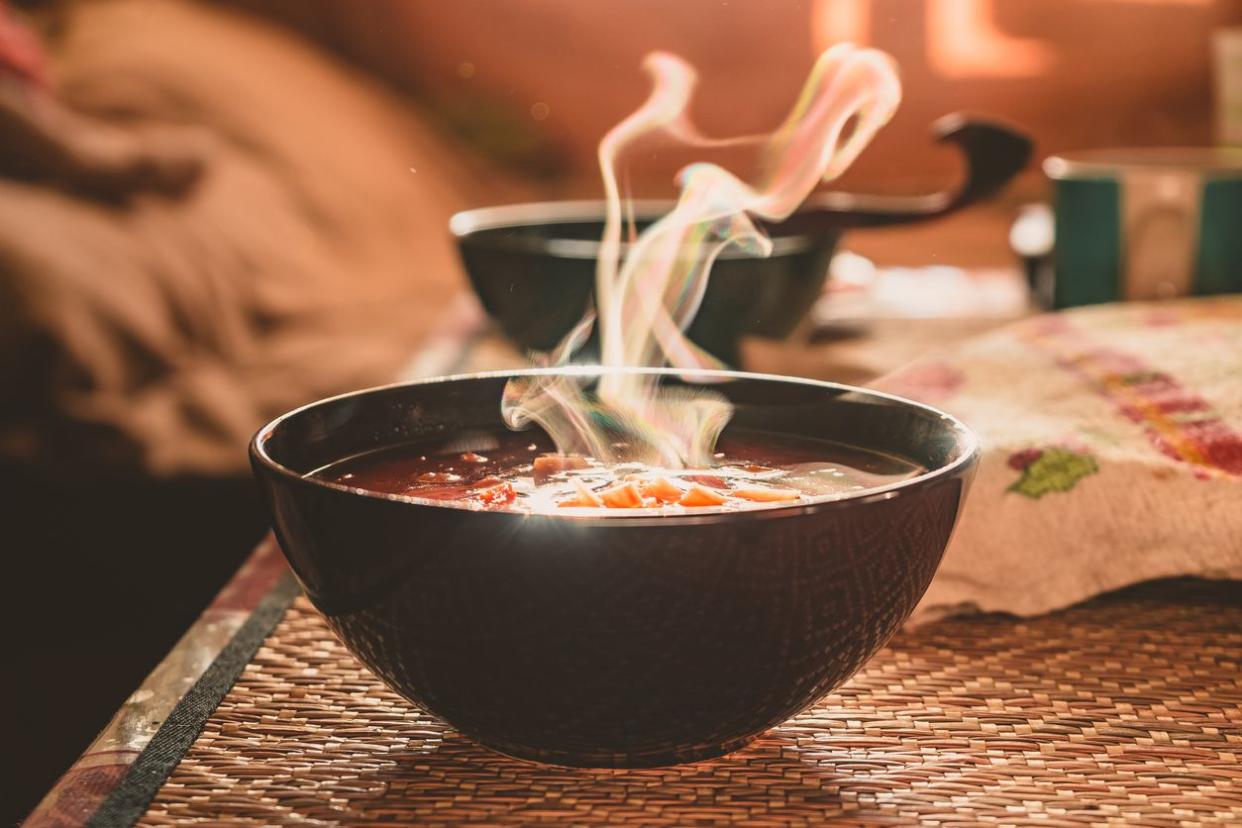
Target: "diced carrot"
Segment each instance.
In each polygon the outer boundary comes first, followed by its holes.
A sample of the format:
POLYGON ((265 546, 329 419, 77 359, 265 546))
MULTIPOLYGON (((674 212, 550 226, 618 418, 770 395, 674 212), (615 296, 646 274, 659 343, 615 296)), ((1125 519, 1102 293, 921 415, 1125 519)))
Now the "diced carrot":
POLYGON ((637 508, 643 506, 643 499, 638 487, 634 482, 626 482, 599 493, 599 497, 608 508, 637 508))
POLYGON ((586 458, 576 455, 543 454, 533 460, 533 470, 536 475, 548 475, 567 470, 587 469, 588 465, 586 458))
POLYGON ((501 505, 510 503, 514 500, 516 495, 511 483, 503 482, 497 485, 472 491, 471 498, 487 505, 501 505))
POLYGON ((573 508, 595 508, 604 506, 604 502, 596 493, 589 489, 579 480, 576 479, 573 481, 578 493, 573 497, 558 503, 558 507, 573 508))
POLYGON ((641 486, 641 492, 644 497, 650 497, 665 502, 671 503, 679 501, 683 494, 682 490, 665 478, 660 477, 643 482, 641 486))
POLYGON ((779 502, 800 500, 801 496, 799 492, 793 489, 776 487, 751 487, 734 489, 731 493, 736 497, 755 502, 779 502))
POLYGON ((720 494, 695 483, 680 500, 680 505, 687 507, 703 507, 723 505, 727 499, 720 494))
POLYGON ((461 460, 472 463, 484 463, 488 462, 488 458, 474 452, 466 452, 461 455, 461 460))

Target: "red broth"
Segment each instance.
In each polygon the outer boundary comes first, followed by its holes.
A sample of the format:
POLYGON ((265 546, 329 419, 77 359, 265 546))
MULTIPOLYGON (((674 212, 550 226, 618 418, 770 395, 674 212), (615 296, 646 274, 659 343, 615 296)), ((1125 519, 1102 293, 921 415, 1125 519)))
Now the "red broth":
POLYGON ((547 437, 538 432, 514 433, 465 435, 441 444, 400 446, 352 457, 313 472, 308 476, 367 491, 451 502, 473 508, 530 512, 558 512, 651 513, 684 513, 778 506, 851 494, 887 485, 919 475, 926 470, 908 460, 828 442, 757 433, 722 437, 710 468, 666 470, 630 463, 607 466, 587 457, 558 455, 547 437))

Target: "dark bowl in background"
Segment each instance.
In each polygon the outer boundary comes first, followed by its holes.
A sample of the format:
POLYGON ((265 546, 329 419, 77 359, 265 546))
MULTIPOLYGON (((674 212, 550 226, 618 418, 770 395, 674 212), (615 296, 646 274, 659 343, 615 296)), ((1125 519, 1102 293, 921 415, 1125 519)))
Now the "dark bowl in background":
MULTIPOLYGON (((738 366, 739 337, 747 334, 778 340, 790 335, 820 295, 842 231, 852 228, 907 224, 941 218, 994 196, 1025 167, 1033 151, 1030 139, 1019 129, 991 120, 953 115, 938 120, 932 127, 935 140, 956 147, 963 155, 965 174, 956 190, 911 197, 883 197, 824 192, 812 196, 797 212, 781 223, 755 222, 774 240, 771 256, 762 259, 728 247, 717 258, 699 311, 687 331, 688 338, 729 365, 738 366)), ((593 301, 595 270, 605 211, 602 201, 561 201, 481 208, 456 214, 449 224, 469 279, 484 308, 514 344, 526 351, 549 352, 583 316, 593 301)), ((638 201, 631 205, 639 230, 670 210, 672 202, 638 201)))
MULTIPOLYGON (((580 319, 592 302, 598 247, 603 231, 604 202, 566 201, 483 208, 457 214, 450 223, 468 276, 482 304, 512 342, 527 351, 549 352, 580 319)), ((737 338, 743 333, 779 340, 789 335, 820 295, 839 236, 835 230, 811 234, 774 236, 771 256, 763 259, 726 247, 716 260, 699 310, 687 331, 689 339, 732 366, 737 364, 737 338)), ((644 201, 633 205, 639 231, 667 212, 672 203, 644 201)))
POLYGON ((854 495, 758 510, 693 515, 588 517, 479 511, 439 502, 364 492, 304 476, 326 464, 370 450, 412 442, 447 440, 466 430, 502 430, 498 403, 508 374, 487 374, 383 387, 317 402, 281 417, 260 430, 251 446, 252 466, 271 504, 277 538, 307 595, 351 651, 394 690, 480 743, 512 756, 567 765, 625 767, 669 764, 722 755, 799 712, 842 683, 888 641, 925 592, 954 526, 976 462, 976 439, 959 421, 928 407, 879 393, 814 381, 720 372, 710 387, 736 406, 730 428, 831 440, 913 459, 930 470, 908 481, 854 495))

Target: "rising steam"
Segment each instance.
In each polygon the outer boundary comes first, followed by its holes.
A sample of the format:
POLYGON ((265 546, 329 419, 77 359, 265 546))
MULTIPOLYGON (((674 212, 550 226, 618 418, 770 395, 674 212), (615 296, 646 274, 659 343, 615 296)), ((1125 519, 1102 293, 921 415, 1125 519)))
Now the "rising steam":
MULTIPOLYGON (((542 363, 551 366, 566 365, 598 323, 603 368, 674 366, 687 372, 723 366, 683 335, 702 302, 713 262, 725 246, 734 245, 754 255, 769 256, 772 242, 752 221, 753 217, 776 223, 788 217, 819 183, 840 176, 894 112, 902 94, 893 61, 882 52, 841 44, 823 52, 784 124, 769 135, 728 139, 705 138, 689 121, 686 113, 697 78, 694 69, 675 55, 652 52, 643 62, 654 88, 646 102, 605 136, 598 150, 606 197, 606 220, 595 277, 598 319, 589 314, 542 363), (674 208, 622 249, 623 206, 616 173, 617 162, 627 149, 654 136, 698 148, 747 143, 760 145, 761 171, 752 185, 715 164, 695 163, 683 168, 676 177, 681 193, 674 208)), ((513 379, 506 387, 501 411, 510 427, 521 428, 534 421, 545 429, 562 452, 587 454, 604 462, 639 461, 667 468, 708 465, 715 442, 732 413, 727 401, 707 391, 662 387, 650 373, 605 371, 593 394, 584 390, 582 377, 564 376, 513 379)))

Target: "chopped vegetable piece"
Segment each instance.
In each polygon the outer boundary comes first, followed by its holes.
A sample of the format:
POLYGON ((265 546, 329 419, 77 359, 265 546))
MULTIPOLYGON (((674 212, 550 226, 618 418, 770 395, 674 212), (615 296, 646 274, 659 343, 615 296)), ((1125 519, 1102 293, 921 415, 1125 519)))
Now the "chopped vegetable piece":
POLYGON ((670 503, 678 502, 683 496, 682 490, 672 483, 667 478, 659 477, 641 483, 641 492, 644 497, 653 498, 659 501, 670 503))
POLYGON ((472 491, 469 497, 479 502, 492 506, 511 503, 515 499, 516 495, 512 484, 507 481, 500 484, 472 491))
POLYGON ((600 496, 586 487, 580 480, 575 479, 573 482, 577 490, 576 496, 558 503, 558 507, 582 508, 601 507, 605 505, 600 496))
POLYGON ((488 458, 474 452, 468 452, 461 454, 461 460, 472 463, 484 463, 488 462, 488 458))
POLYGON ((793 489, 774 487, 746 487, 732 490, 731 494, 736 497, 755 502, 771 502, 794 501, 798 500, 802 497, 799 492, 793 489))
POLYGON ((548 475, 568 470, 576 470, 586 468, 590 465, 586 458, 576 455, 543 454, 533 460, 533 472, 538 475, 548 475))
POLYGON ((601 492, 599 496, 605 506, 612 508, 637 508, 643 506, 643 499, 638 487, 634 482, 627 482, 601 492))
POLYGON ((680 505, 687 507, 702 507, 723 505, 726 501, 724 496, 701 485, 695 484, 685 494, 680 500, 680 505))

